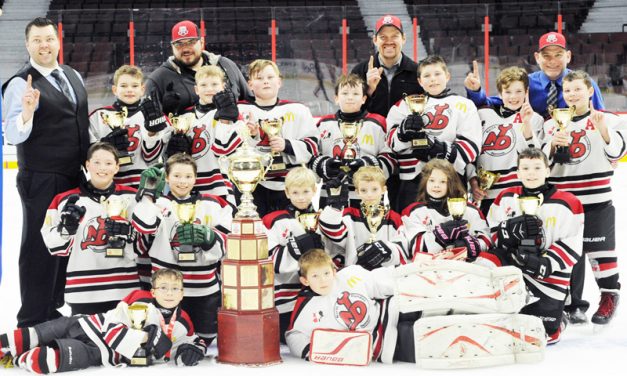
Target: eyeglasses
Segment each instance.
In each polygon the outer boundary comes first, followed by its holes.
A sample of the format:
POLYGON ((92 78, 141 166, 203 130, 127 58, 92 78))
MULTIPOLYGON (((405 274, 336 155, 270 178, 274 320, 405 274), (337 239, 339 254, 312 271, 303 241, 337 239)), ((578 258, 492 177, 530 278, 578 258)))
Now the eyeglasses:
POLYGON ((171 42, 172 46, 173 46, 178 49, 179 49, 192 46, 200 40, 199 38, 191 38, 193 39, 188 39, 171 42))
POLYGON ((179 293, 183 291, 183 288, 179 287, 174 287, 160 286, 155 289, 162 293, 166 293, 169 291, 173 292, 174 293, 179 293))

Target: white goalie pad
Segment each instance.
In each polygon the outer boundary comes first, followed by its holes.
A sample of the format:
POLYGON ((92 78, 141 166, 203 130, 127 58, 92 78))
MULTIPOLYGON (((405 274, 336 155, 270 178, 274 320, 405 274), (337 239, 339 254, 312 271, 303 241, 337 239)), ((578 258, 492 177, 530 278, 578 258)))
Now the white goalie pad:
POLYGON ((315 329, 312 334, 310 345, 310 360, 317 363, 338 365, 367 366, 372 358, 372 337, 370 333, 359 331, 344 331, 325 329, 315 329))
POLYGON ((478 314, 476 315, 456 315, 432 317, 417 320, 414 325, 414 336, 416 364, 422 368, 442 369, 483 367, 516 363, 530 363, 539 362, 543 359, 546 342, 545 330, 541 319, 534 316, 519 314, 478 314))
POLYGON ((395 293, 399 300, 399 310, 404 313, 418 311, 423 311, 423 316, 440 315, 450 313, 517 313, 526 304, 527 292, 521 270, 512 266, 507 266, 493 269, 460 261, 423 259, 418 262, 401 266, 396 269, 397 276, 395 293))

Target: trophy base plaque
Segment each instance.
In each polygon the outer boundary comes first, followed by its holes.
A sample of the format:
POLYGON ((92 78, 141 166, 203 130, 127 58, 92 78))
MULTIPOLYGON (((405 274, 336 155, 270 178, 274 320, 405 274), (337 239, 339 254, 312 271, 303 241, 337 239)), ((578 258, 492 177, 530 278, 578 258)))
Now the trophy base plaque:
POLYGON ((124 156, 119 156, 119 165, 121 166, 125 166, 130 165, 133 163, 132 156, 128 155, 122 155, 124 156))
POLYGON ((178 258, 178 262, 195 262, 196 260, 196 254, 193 252, 180 252, 178 255, 177 260, 178 258))
POLYGON ((276 164, 271 164, 269 168, 270 171, 275 171, 286 170, 286 164, 284 163, 274 163, 276 164))
POLYGON ((414 139, 411 141, 412 147, 412 148, 417 149, 421 149, 430 147, 429 146, 429 142, 427 138, 423 138, 425 139, 414 139))
POLYGON ((130 361, 130 366, 137 367, 145 367, 151 365, 148 359, 149 358, 139 357, 133 357, 130 361))
POLYGON ((124 257, 124 248, 107 248, 106 250, 105 257, 108 258, 120 258, 124 257))
POLYGON ((273 309, 251 312, 239 312, 230 310, 220 309, 218 313, 218 362, 239 365, 266 366, 281 363, 279 339, 279 315, 277 309, 273 309))

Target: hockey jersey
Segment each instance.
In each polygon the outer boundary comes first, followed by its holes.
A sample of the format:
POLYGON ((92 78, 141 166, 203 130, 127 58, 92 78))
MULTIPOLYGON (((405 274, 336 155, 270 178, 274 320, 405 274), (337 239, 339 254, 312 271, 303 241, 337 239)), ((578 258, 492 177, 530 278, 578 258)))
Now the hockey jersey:
POLYGON ((156 203, 144 200, 137 204, 133 213, 132 222, 135 229, 141 234, 140 250, 150 256, 153 271, 165 268, 178 270, 183 272, 185 296, 197 297, 211 295, 220 291, 220 286, 218 274, 220 262, 226 251, 226 235, 230 229, 233 216, 232 207, 224 200, 216 196, 206 195, 194 195, 186 199, 178 199, 171 195, 164 197, 160 197, 156 203), (177 231, 180 222, 176 213, 176 204, 191 203, 196 203, 194 223, 211 227, 216 234, 212 243, 206 251, 199 246, 194 247, 196 261, 178 263, 179 245, 177 231))
MULTIPOLYGON (((441 252, 444 248, 436 241, 433 231, 437 225, 453 219, 451 215, 447 213, 443 213, 431 207, 426 203, 416 202, 405 208, 402 214, 402 220, 408 240, 408 256, 413 260, 418 252, 435 253, 441 252)), ((491 247, 490 235, 488 226, 484 217, 480 210, 469 202, 462 218, 468 222, 469 230, 469 234, 477 238, 479 242, 481 251, 485 251, 491 247)))
POLYGON ((125 244, 123 257, 105 257, 109 239, 105 229, 106 210, 99 201, 115 195, 128 204, 122 216, 129 220, 135 204, 135 189, 119 185, 112 185, 103 196, 95 195, 85 186, 58 194, 49 206, 41 232, 45 244, 53 256, 69 257, 66 276, 65 302, 79 304, 118 301, 134 290, 139 288, 139 279, 136 262, 136 252, 137 240, 125 244), (58 226, 61 220, 61 213, 69 196, 75 194, 80 196, 75 205, 84 206, 86 210, 75 235, 68 235, 59 231, 58 226))
MULTIPOLYGON (((604 114, 611 142, 607 145, 591 120, 588 112, 585 116, 575 117, 568 127, 571 138, 569 149, 571 158, 569 162, 564 164, 552 163, 549 182, 555 185, 557 189, 573 193, 585 205, 602 203, 611 200, 611 179, 613 175, 613 168, 611 163, 621 158, 627 154, 627 122, 617 115, 610 113, 604 114)), ((543 147, 545 154, 550 156, 551 143, 556 127, 554 120, 550 119, 544 125, 546 136, 543 147)))
POLYGON ((128 308, 135 303, 140 303, 147 306, 147 317, 144 326, 153 325, 159 325, 172 342, 172 347, 165 357, 176 358, 180 344, 192 344, 204 352, 206 347, 203 341, 195 335, 192 323, 187 313, 179 307, 175 308, 167 323, 161 312, 154 304, 154 300, 148 291, 137 290, 132 292, 121 301, 116 308, 105 313, 96 314, 79 318, 79 323, 86 334, 96 345, 100 352, 103 366, 125 366, 133 356, 142 343, 146 332, 132 328, 128 308))
MULTIPOLYGON (((481 133, 481 124, 476 107, 469 99, 453 94, 440 97, 429 97, 425 107, 424 114, 430 120, 425 128, 425 132, 441 141, 448 143, 451 148, 450 160, 459 174, 463 175, 467 164, 472 163, 477 157, 480 151, 481 133)), ((410 113, 409 109, 404 100, 400 100, 390 110, 386 119, 388 127, 388 143, 398 157, 400 180, 412 180, 420 174, 425 163, 412 156, 411 142, 403 142, 398 139, 397 130, 401 123, 410 113)))
MULTIPOLYGON (((137 111, 134 113, 130 113, 124 122, 125 126, 128 131, 128 139, 130 144, 127 149, 129 154, 132 158, 132 164, 124 166, 120 166, 120 170, 114 179, 116 183, 138 188, 140 182, 141 174, 145 169, 154 165, 159 162, 163 147, 162 136, 166 132, 162 131, 152 136, 150 136, 145 128, 145 120, 142 111, 137 111)), ((114 131, 105 123, 104 118, 108 116, 112 116, 121 109, 113 105, 97 109, 89 116, 90 124, 89 132, 90 136, 90 143, 96 142, 114 131)))
POLYGON ((387 320, 387 314, 382 308, 382 304, 375 299, 386 299, 394 294, 394 287, 393 268, 384 267, 376 269, 370 272, 357 265, 352 265, 337 272, 333 289, 328 295, 322 296, 317 294, 308 288, 304 288, 299 294, 291 319, 290 327, 286 334, 286 341, 292 355, 308 360, 311 336, 314 329, 333 329, 347 331, 366 331, 372 334, 373 340, 373 358, 376 359, 380 355, 385 334, 389 330, 395 330, 396 324, 393 320, 387 320))
MULTIPOLYGON (((523 270, 523 276, 527 284, 532 286, 533 293, 545 295, 560 301, 565 299, 570 283, 570 277, 573 267, 581 257, 582 251, 584 221, 583 208, 580 201, 573 194, 553 188, 544 194, 542 203, 536 215, 543 221, 544 241, 544 247, 543 257, 550 259, 552 274, 545 278, 535 278, 523 270)), ((497 231, 501 222, 522 214, 517 199, 524 192, 521 186, 509 188, 501 192, 492 205, 488 214, 488 222, 491 227, 492 238, 496 246, 499 246, 497 231)), ((500 267, 502 263, 493 254, 482 252, 479 257, 488 260, 500 267)))

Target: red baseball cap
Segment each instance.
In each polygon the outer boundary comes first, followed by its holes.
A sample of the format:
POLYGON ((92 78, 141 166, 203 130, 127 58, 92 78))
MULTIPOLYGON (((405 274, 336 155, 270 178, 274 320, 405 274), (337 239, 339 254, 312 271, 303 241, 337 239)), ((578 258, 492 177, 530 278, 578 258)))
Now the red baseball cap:
POLYGON ((196 24, 189 20, 185 20, 178 23, 172 28, 172 42, 175 42, 179 40, 185 39, 200 38, 198 28, 196 24))
POLYGON ((548 46, 558 46, 562 48, 566 49, 566 41, 564 35, 560 33, 556 32, 550 32, 541 36, 539 40, 539 51, 548 46))
POLYGON ((378 34, 381 29, 386 26, 391 26, 396 27, 402 34, 403 32, 403 28, 401 20, 397 17, 392 15, 387 14, 389 15, 385 15, 378 19, 376 23, 375 30, 375 35, 378 34))

